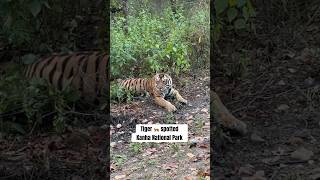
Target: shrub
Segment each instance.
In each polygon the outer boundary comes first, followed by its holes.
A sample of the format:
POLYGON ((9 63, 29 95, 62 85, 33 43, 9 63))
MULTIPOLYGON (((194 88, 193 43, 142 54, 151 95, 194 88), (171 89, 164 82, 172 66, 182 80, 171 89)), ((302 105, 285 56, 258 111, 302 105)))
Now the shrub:
POLYGON ((133 97, 133 93, 135 93, 131 91, 121 87, 116 83, 114 82, 112 82, 110 88, 110 99, 115 102, 121 102, 125 101, 128 102, 132 101, 133 97))
MULTIPOLYGON (((166 8, 162 16, 143 10, 127 17, 128 25, 128 31, 127 35, 123 29, 124 17, 113 17, 111 24, 111 72, 114 77, 146 75, 162 71, 178 74, 181 72, 186 72, 190 69, 191 61, 191 56, 193 52, 192 44, 199 42, 199 37, 195 38, 189 38, 196 36, 202 36, 209 31, 209 10, 201 10, 197 13, 192 14, 191 19, 186 14, 185 10, 183 8, 179 8, 175 14, 172 12, 171 8, 166 8), (204 32, 201 28, 206 27, 204 32), (200 27, 198 31, 196 29, 200 27)), ((210 38, 202 38, 208 43, 210 38)))
POLYGON ((11 70, 9 74, 6 74, 0 78, 0 123, 5 126, 0 126, 0 131, 15 132, 19 132, 21 133, 34 130, 37 127, 44 125, 49 129, 53 127, 56 132, 63 132, 67 118, 67 112, 72 110, 75 104, 79 99, 79 95, 70 88, 68 88, 62 91, 58 91, 44 80, 38 79, 34 79, 28 82, 21 78, 19 71, 11 70))
POLYGON ((94 13, 101 15, 101 14, 106 13, 104 10, 105 1, 69 1, 43 0, 0 0, 0 39, 8 49, 13 48, 16 50, 23 49, 24 51, 41 52, 45 52, 45 53, 59 50, 64 51, 76 50, 82 45, 80 36, 83 30, 79 28, 86 20, 89 13, 92 17, 94 13))
POLYGON ((243 31, 249 31, 253 29, 254 30, 255 28, 252 19, 256 16, 255 11, 253 6, 251 2, 251 0, 217 0, 219 1, 215 1, 215 13, 216 11, 215 18, 213 21, 214 26, 213 29, 213 38, 214 42, 218 41, 220 37, 223 30, 223 29, 228 30, 232 30, 236 32, 243 31))

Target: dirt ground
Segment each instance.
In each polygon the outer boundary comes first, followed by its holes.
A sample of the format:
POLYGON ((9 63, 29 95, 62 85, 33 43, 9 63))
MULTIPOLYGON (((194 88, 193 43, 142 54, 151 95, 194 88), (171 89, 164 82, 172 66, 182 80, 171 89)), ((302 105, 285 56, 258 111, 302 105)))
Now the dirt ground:
MULTIPOLYGON (((81 128, 68 126, 67 130, 64 134, 59 134, 49 131, 36 133, 31 135, 21 136, 6 136, 0 132, 0 175, 1 179, 75 179, 105 179, 106 166, 107 162, 106 140, 105 139, 107 131, 105 126, 103 125, 105 118, 89 118, 91 121, 81 128)), ((79 116, 79 119, 84 119, 89 117, 79 116)))
POLYGON ((174 83, 182 96, 188 100, 188 105, 180 105, 173 101, 178 110, 174 114, 170 114, 160 107, 156 105, 150 97, 139 98, 130 103, 114 104, 111 105, 111 115, 112 119, 111 124, 111 172, 112 170, 111 179, 196 179, 198 178, 209 179, 210 173, 210 143, 209 86, 210 79, 208 70, 195 78, 190 76, 180 77, 179 80, 173 79, 174 83), (189 127, 189 139, 188 143, 131 143, 131 133, 135 131, 135 124, 147 124, 149 123, 169 123, 178 123, 183 124, 187 123, 189 127))
MULTIPOLYGON (((213 176, 215 180, 228 179, 311 179, 320 179, 320 75, 319 27, 311 24, 310 26, 295 27, 296 29, 289 27, 277 29, 273 33, 257 34, 256 39, 246 41, 242 39, 234 41, 230 44, 226 43, 225 46, 235 49, 246 46, 250 62, 247 68, 247 75, 236 80, 232 80, 218 73, 214 78, 216 91, 224 102, 234 115, 245 122, 250 128, 250 132, 243 137, 229 136, 229 139, 223 139, 224 143, 216 143, 213 156, 213 176)), ((229 53, 224 60, 230 58, 233 53, 231 49, 229 53)))

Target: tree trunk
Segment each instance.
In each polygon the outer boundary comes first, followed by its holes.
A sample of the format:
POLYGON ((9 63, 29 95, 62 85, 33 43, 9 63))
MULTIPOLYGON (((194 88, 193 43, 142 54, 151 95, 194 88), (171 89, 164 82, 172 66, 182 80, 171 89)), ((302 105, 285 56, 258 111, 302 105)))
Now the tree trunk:
POLYGON ((128 32, 128 0, 123 0, 123 12, 125 20, 124 23, 124 27, 123 28, 126 35, 128 32))
POLYGON ((170 0, 171 8, 174 15, 176 14, 176 0, 170 0))

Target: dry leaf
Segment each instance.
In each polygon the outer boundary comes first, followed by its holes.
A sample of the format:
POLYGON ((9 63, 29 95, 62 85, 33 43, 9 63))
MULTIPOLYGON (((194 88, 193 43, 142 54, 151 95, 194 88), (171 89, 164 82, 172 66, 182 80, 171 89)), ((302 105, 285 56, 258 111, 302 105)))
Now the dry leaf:
POLYGON ((166 163, 168 164, 163 164, 162 167, 163 168, 166 170, 171 170, 179 168, 177 167, 179 166, 175 163, 166 163))
POLYGON ((117 175, 116 174, 115 179, 123 179, 127 176, 125 175, 117 175))
POLYGON ((199 148, 207 148, 205 149, 209 148, 209 145, 207 143, 201 143, 200 145, 199 143, 199 148))
POLYGON ((197 174, 199 176, 205 177, 206 176, 210 176, 210 172, 208 169, 207 171, 199 170, 197 174))
POLYGON ((191 158, 195 157, 195 155, 191 153, 187 153, 187 155, 190 159, 191 158))
POLYGON ((146 152, 145 154, 149 155, 154 154, 152 153, 159 151, 155 148, 148 148, 147 147, 146 152))
POLYGON ((185 175, 184 180, 192 180, 194 179, 190 176, 186 176, 185 175))

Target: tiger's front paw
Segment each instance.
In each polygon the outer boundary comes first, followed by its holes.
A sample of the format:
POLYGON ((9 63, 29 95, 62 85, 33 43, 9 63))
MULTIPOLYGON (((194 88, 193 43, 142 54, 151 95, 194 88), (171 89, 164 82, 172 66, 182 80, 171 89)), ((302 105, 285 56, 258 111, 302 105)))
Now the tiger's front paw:
POLYGON ((235 118, 232 114, 228 112, 225 112, 221 113, 221 112, 217 114, 218 116, 216 117, 220 124, 222 124, 223 128, 224 126, 225 128, 238 133, 242 135, 246 134, 248 131, 247 125, 242 121, 235 118))
POLYGON ((247 125, 243 122, 239 120, 238 120, 234 121, 234 123, 230 126, 228 127, 232 130, 234 130, 242 135, 246 134, 248 132, 247 125))
POLYGON ((186 104, 189 102, 187 100, 182 98, 180 101, 181 103, 186 104))
POLYGON ((173 112, 177 110, 177 109, 174 105, 170 104, 169 104, 166 108, 168 112, 173 112))

